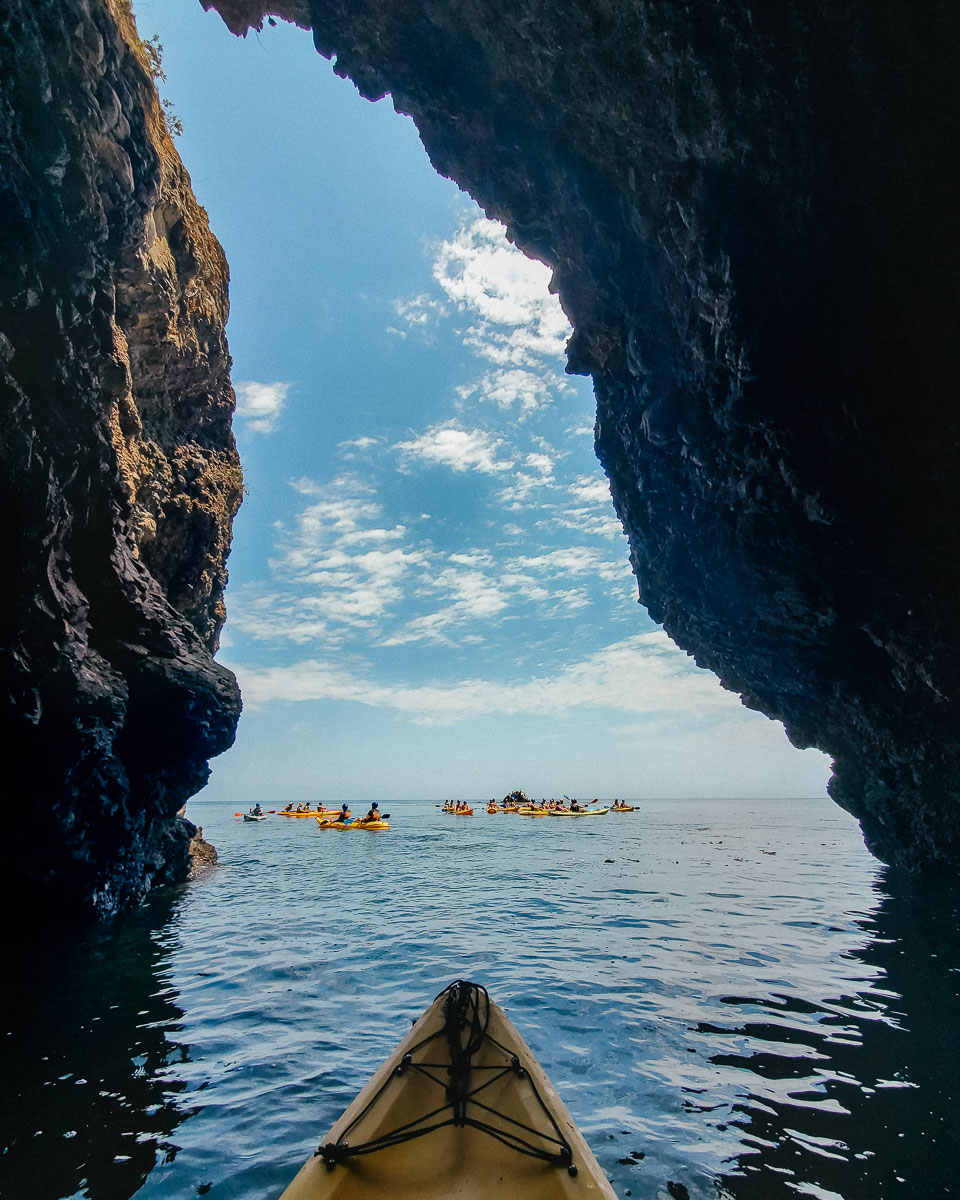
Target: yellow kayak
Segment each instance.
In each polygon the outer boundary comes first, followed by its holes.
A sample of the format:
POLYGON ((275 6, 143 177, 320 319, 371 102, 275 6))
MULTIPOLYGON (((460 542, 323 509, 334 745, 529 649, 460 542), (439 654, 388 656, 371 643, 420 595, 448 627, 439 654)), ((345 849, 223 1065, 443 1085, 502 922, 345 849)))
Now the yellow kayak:
POLYGON ((635 811, 635 806, 613 806, 608 810, 612 813, 627 813, 635 811))
POLYGON ((523 1038, 482 987, 460 979, 439 995, 357 1096, 282 1195, 281 1200, 485 1200, 616 1200, 616 1195, 591 1150, 523 1038))
POLYGON ((356 820, 348 822, 336 821, 326 818, 316 817, 317 823, 320 828, 338 829, 342 830, 361 829, 373 830, 378 829, 390 829, 390 824, 386 821, 368 821, 356 820))
POLYGON ((295 818, 314 818, 333 817, 339 814, 340 808, 336 809, 324 809, 300 811, 301 812, 281 810, 277 815, 295 818))
POLYGON ((522 808, 518 810, 518 814, 527 817, 540 817, 549 815, 550 810, 544 809, 524 809, 522 808))
POLYGON ((550 810, 549 816, 557 817, 581 817, 605 815, 611 810, 606 808, 596 809, 591 808, 580 812, 565 810, 550 810))

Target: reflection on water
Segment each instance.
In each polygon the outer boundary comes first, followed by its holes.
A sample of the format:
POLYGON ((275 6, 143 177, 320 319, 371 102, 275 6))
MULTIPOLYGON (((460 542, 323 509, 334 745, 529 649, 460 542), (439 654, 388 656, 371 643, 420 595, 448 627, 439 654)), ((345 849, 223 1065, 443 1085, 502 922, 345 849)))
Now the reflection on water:
POLYGON ((762 1078, 763 1088, 748 1083, 730 1121, 740 1129, 745 1148, 722 1178, 731 1194, 744 1200, 770 1197, 772 1173, 804 1194, 863 1197, 960 1195, 960 889, 954 884, 922 884, 886 870, 875 884, 879 905, 859 922, 865 939, 854 955, 875 975, 875 984, 816 1006, 798 997, 777 996, 760 1003, 729 998, 738 1010, 737 1024, 701 1028, 707 1036, 719 1035, 734 1048, 711 1056, 712 1063, 762 1078))
POLYGON ((2 1014, 3 1088, 0 1092, 0 1197, 42 1199, 82 1195, 97 1200, 126 1200, 138 1191, 159 1157, 176 1156, 170 1137, 189 1111, 181 1108, 177 1064, 186 1060, 188 1048, 175 1040, 182 1014, 165 973, 171 955, 161 930, 169 919, 169 908, 154 906, 110 931, 61 932, 58 937, 27 947, 8 965, 10 981, 2 1014))
POLYGON ((684 1187, 694 1200, 884 1199, 956 1195, 960 1088, 960 890, 906 882, 869 860, 849 819, 827 803, 756 803, 647 802, 635 817, 579 823, 445 817, 429 804, 396 805, 390 834, 341 834, 293 820, 246 826, 211 804, 196 814, 221 849, 221 869, 168 904, 69 945, 41 948, 16 970, 17 995, 5 1012, 0 1193, 3 1197, 170 1200, 209 1192, 212 1200, 266 1200, 277 1195, 322 1134, 434 994, 458 974, 484 981, 521 1029, 573 1112, 621 1196, 662 1200, 684 1187))

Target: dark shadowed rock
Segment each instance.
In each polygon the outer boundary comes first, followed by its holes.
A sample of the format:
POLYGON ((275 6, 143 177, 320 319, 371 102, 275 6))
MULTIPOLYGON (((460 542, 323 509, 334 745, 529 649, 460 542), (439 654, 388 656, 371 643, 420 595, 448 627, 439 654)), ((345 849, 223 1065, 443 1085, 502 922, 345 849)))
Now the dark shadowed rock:
POLYGON ((187 878, 192 828, 177 812, 208 778, 207 759, 232 744, 240 701, 234 676, 211 660, 223 618, 224 563, 243 484, 230 426, 234 402, 225 337, 227 268, 167 132, 143 51, 124 0, 10 0, 0 11, 0 396, 0 492, 2 496, 0 618, 5 793, 2 879, 32 911, 111 913, 140 899, 152 886, 187 878))
POLYGON ((958 727, 958 405, 958 169, 960 8, 938 0, 888 6, 873 0, 679 3, 669 0, 524 0, 508 5, 481 0, 201 0, 241 34, 270 12, 312 28, 317 48, 370 99, 390 93, 397 108, 412 115, 435 167, 470 192, 526 252, 548 262, 574 332, 568 348, 570 371, 593 374, 598 404, 596 446, 628 535, 642 601, 676 641, 752 706, 783 722, 796 745, 820 747, 834 756, 833 798, 860 818, 869 848, 889 861, 916 868, 955 867, 960 855, 958 727))

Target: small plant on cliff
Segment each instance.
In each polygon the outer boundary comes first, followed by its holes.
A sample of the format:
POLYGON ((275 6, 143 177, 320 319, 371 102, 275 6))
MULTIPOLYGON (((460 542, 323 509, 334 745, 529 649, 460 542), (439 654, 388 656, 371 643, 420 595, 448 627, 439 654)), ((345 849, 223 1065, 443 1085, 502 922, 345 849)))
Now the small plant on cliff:
POLYGON ((183 126, 182 122, 173 109, 172 101, 166 98, 162 98, 163 114, 168 130, 173 137, 178 137, 182 135, 183 131, 183 126))
POLYGON ((142 45, 148 61, 148 70, 155 81, 166 82, 166 76, 162 66, 163 46, 159 39, 159 34, 155 34, 150 38, 142 41, 142 45))
MULTIPOLYGON (((157 84, 159 93, 159 83, 166 83, 166 75, 162 67, 163 46, 159 38, 159 34, 154 34, 151 38, 140 41, 146 57, 146 64, 152 77, 157 84)), ((161 96, 162 113, 167 129, 171 136, 178 137, 183 134, 183 125, 181 120, 175 112, 172 101, 168 98, 161 96)))

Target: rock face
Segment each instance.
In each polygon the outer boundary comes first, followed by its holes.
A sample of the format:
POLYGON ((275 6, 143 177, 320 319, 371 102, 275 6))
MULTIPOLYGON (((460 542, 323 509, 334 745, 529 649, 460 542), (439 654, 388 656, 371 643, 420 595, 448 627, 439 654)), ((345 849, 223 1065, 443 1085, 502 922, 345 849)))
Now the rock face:
POLYGON ((232 744, 240 699, 234 676, 211 660, 224 617, 225 560, 243 483, 230 425, 234 405, 225 335, 228 269, 167 132, 145 55, 125 0, 8 0, 0 13, 0 395, 1 560, 5 567, 0 599, 5 792, 2 881, 34 910, 116 912, 159 883, 186 878, 194 827, 176 814, 208 777, 207 759, 232 744))
POLYGON ((960 7, 935 0, 880 6, 875 0, 677 3, 673 0, 311 0, 200 0, 239 34, 273 14, 313 29, 316 47, 370 99, 390 93, 397 108, 412 115, 433 163, 505 223, 518 246, 554 267, 554 284, 575 330, 569 346, 569 370, 593 375, 598 403, 596 445, 630 541, 642 601, 676 641, 753 707, 783 721, 793 742, 834 755, 833 797, 860 819, 869 848, 887 861, 913 868, 955 868, 960 856, 958 725, 958 435, 960 204, 956 143, 960 122, 960 7))

